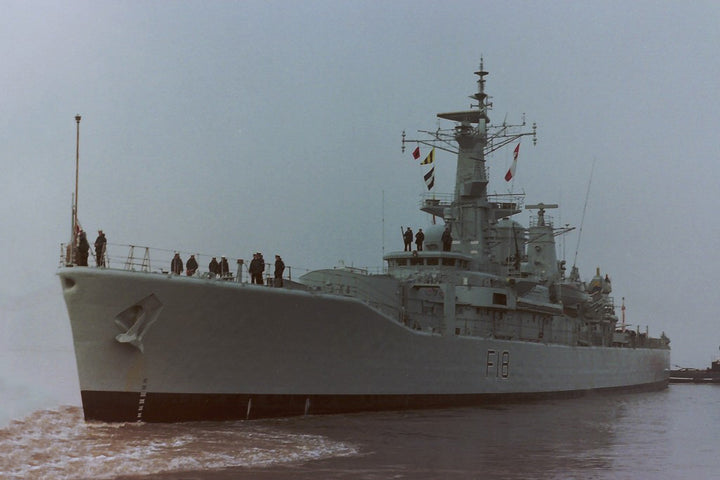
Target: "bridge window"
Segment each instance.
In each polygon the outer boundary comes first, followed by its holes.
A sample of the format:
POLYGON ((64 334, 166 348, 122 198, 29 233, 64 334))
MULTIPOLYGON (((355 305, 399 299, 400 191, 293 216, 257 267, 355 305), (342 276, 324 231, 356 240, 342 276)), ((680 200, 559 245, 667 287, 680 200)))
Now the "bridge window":
POLYGON ((507 299, 506 294, 498 293, 494 292, 493 295, 492 303, 494 304, 501 305, 507 305, 507 299))

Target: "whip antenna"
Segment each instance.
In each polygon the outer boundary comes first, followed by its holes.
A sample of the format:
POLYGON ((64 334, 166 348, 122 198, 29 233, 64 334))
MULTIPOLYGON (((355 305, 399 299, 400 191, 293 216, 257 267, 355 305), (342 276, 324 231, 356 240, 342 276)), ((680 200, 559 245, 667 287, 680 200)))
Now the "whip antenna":
POLYGON ((579 248, 582 234, 584 221, 588 202, 589 198, 589 194, 592 180, 596 158, 594 158, 592 163, 590 176, 586 193, 586 196, 580 225, 578 234, 578 238, 573 262, 573 269, 576 265, 576 262, 579 248))

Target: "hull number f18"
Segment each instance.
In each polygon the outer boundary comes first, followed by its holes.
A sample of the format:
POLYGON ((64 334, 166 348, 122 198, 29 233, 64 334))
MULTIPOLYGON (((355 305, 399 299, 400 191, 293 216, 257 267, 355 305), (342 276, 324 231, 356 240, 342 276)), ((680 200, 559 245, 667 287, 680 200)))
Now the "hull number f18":
POLYGON ((491 349, 487 351, 486 372, 486 377, 509 378, 509 370, 510 356, 509 351, 505 351, 499 352, 491 349))

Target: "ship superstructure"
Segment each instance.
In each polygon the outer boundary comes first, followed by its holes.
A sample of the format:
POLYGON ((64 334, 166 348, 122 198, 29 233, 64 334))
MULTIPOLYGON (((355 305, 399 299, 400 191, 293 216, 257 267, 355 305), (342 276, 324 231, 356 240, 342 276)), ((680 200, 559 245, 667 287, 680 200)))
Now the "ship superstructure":
POLYGON ((486 157, 490 153, 534 132, 512 125, 491 126, 482 64, 471 110, 437 114, 440 119, 455 123, 451 130, 430 132, 428 140, 402 140, 427 144, 457 152, 456 188, 450 197, 424 197, 421 209, 444 222, 426 229, 425 249, 385 254, 386 272, 373 275, 347 267, 314 271, 276 288, 245 283, 241 274, 219 278, 202 272, 188 277, 146 267, 136 269, 129 257, 124 268, 82 267, 67 259, 59 272, 71 323, 86 419, 113 421, 183 421, 465 405, 553 396, 573 396, 596 390, 662 389, 667 386, 670 354, 669 339, 618 327, 610 278, 599 271, 587 282, 582 281, 575 265, 567 276, 565 262, 557 259, 555 238, 568 228, 556 228, 548 212, 558 205, 539 203, 525 206, 521 195, 489 195, 486 157), (534 212, 527 228, 511 218, 524 209, 534 212), (447 228, 453 241, 444 245, 441 237, 447 228))

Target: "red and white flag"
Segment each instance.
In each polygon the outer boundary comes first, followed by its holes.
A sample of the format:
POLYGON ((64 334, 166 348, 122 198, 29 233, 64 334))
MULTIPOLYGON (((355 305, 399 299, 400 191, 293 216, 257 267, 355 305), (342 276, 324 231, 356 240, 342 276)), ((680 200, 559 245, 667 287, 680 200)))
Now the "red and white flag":
POLYGON ((510 167, 505 176, 505 180, 509 182, 514 176, 515 174, 517 164, 517 160, 519 152, 519 148, 520 144, 518 144, 514 150, 513 157, 513 161, 510 167))
POLYGON ((420 151, 419 147, 416 147, 416 149, 414 149, 412 154, 414 159, 417 160, 420 156, 420 151))

